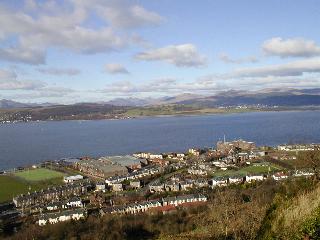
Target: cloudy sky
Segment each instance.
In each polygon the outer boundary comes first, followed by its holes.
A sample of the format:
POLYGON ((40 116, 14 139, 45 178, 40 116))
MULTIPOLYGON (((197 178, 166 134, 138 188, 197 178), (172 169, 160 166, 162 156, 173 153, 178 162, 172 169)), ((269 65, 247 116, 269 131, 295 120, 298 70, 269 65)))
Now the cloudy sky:
POLYGON ((90 101, 104 101, 119 97, 139 97, 176 95, 184 93, 211 94, 226 90, 258 90, 268 88, 309 88, 320 87, 320 13, 318 0, 260 0, 204 0, 200 1, 170 0, 46 0, 1 0, 0 5, 0 97, 25 102, 44 102, 67 103, 90 101))

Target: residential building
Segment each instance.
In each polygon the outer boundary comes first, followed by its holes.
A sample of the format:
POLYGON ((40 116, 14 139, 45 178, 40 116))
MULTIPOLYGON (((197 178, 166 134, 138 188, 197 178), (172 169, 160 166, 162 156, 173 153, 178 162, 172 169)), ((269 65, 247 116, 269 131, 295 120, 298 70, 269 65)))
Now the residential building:
POLYGON ((47 224, 55 224, 55 223, 67 221, 72 220, 79 220, 85 218, 87 213, 85 209, 76 209, 74 210, 69 210, 57 213, 52 213, 44 214, 40 215, 38 222, 39 226, 43 226, 47 224))
POLYGON ((249 182, 259 181, 263 181, 265 177, 262 175, 248 175, 245 177, 245 181, 251 183, 249 182))
POLYGON ((140 180, 135 180, 137 181, 130 181, 130 186, 133 188, 137 189, 141 188, 141 184, 140 180))
POLYGON ((63 180, 65 183, 71 183, 75 181, 78 181, 83 179, 83 176, 81 175, 76 175, 72 176, 65 176, 63 180))
POLYGON ((288 175, 286 173, 282 172, 278 172, 274 174, 273 173, 272 178, 277 181, 287 179, 288 177, 288 175))
POLYGON ((228 177, 216 177, 210 180, 210 185, 211 183, 212 188, 219 186, 226 186, 228 182, 228 177))
POLYGON ((164 191, 165 188, 163 187, 165 187, 163 183, 157 182, 155 182, 149 185, 149 190, 151 193, 160 192, 164 191))
POLYGON ((116 183, 112 184, 112 191, 118 192, 119 191, 123 191, 123 187, 122 183, 116 183))

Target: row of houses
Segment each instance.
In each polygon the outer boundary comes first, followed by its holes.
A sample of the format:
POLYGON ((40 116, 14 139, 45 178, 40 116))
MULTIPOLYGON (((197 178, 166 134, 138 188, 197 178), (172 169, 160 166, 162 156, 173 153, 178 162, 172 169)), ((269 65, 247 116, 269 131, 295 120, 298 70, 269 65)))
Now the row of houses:
POLYGON ((198 179, 174 180, 172 179, 167 181, 163 183, 161 183, 158 181, 156 181, 149 185, 148 188, 151 193, 161 192, 168 191, 173 191, 173 192, 190 190, 190 189, 194 188, 198 188, 207 187, 208 185, 208 180, 203 178, 196 178, 198 179))
MULTIPOLYGON (((209 184, 213 187, 218 186, 225 186, 229 184, 238 184, 246 182, 250 183, 252 182, 265 180, 267 177, 266 175, 258 174, 254 175, 241 176, 241 175, 237 176, 223 177, 218 177, 211 179, 209 184)), ((309 177, 314 175, 314 173, 309 171, 297 171, 291 175, 289 173, 281 172, 277 172, 271 175, 271 178, 276 181, 284 180, 289 178, 290 176, 295 177, 309 177)))
POLYGON ((313 151, 317 149, 320 149, 320 145, 318 144, 295 144, 293 145, 278 145, 277 148, 280 151, 313 151))
POLYGON ((73 220, 77 221, 78 220, 83 219, 86 217, 87 213, 86 209, 76 209, 74 210, 68 210, 56 213, 54 213, 40 214, 38 222, 39 226, 43 226, 47 224, 55 224, 59 222, 61 222, 73 220))
POLYGON ((56 202, 74 196, 79 196, 87 193, 88 189, 91 185, 87 182, 78 182, 72 184, 57 186, 58 187, 53 187, 43 190, 30 193, 24 194, 19 195, 13 198, 13 202, 17 208, 25 208, 30 207, 36 205, 43 205, 52 202, 56 202))
POLYGON ((47 205, 46 206, 46 210, 50 211, 54 211, 63 209, 78 208, 82 208, 83 206, 83 205, 82 201, 80 197, 71 197, 71 198, 65 201, 62 201, 50 203, 47 205))
POLYGON ((155 154, 143 152, 141 152, 133 154, 134 157, 142 159, 146 159, 150 161, 157 159, 162 160, 166 158, 167 159, 173 160, 177 160, 181 161, 184 160, 185 156, 185 154, 183 153, 175 153, 159 154, 155 154))
POLYGON ((126 205, 119 206, 115 206, 110 209, 102 209, 102 214, 108 213, 117 214, 133 214, 145 212, 149 210, 161 210, 163 207, 170 206, 176 207, 180 205, 196 203, 202 202, 206 202, 207 201, 207 197, 201 194, 193 194, 189 195, 184 195, 180 196, 163 198, 158 200, 152 200, 138 203, 134 203, 126 205))
MULTIPOLYGON (((175 181, 171 180, 162 183, 158 181, 154 182, 148 186, 150 192, 153 193, 168 191, 174 191, 172 192, 181 191, 185 191, 194 188, 210 187, 213 188, 221 186, 226 186, 229 184, 239 184, 247 182, 249 183, 257 181, 262 181, 266 179, 266 176, 262 174, 258 174, 254 175, 250 175, 242 176, 243 175, 225 176, 216 177, 209 179, 202 178, 194 179, 189 179, 181 181, 176 179, 175 181)), ((272 175, 272 178, 277 181, 282 180, 288 178, 288 174, 281 172, 279 172, 272 175)))
POLYGON ((136 153, 132 155, 137 158, 150 159, 163 159, 163 155, 161 154, 155 154, 144 152, 138 152, 140 153, 136 153))
POLYGON ((146 166, 146 167, 139 169, 131 173, 124 175, 110 177, 105 180, 106 184, 111 186, 111 185, 123 182, 125 180, 131 180, 138 179, 150 176, 161 173, 164 169, 162 167, 158 166, 146 166))

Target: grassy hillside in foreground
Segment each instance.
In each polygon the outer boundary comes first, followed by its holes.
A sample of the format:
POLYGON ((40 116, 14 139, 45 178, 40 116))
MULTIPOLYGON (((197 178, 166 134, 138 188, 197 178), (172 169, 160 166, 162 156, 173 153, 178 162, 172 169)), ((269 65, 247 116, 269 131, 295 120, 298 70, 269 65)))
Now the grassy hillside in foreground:
POLYGON ((267 214, 259 235, 259 239, 320 239, 320 184, 313 190, 304 192, 291 199, 282 199, 276 197, 267 214))

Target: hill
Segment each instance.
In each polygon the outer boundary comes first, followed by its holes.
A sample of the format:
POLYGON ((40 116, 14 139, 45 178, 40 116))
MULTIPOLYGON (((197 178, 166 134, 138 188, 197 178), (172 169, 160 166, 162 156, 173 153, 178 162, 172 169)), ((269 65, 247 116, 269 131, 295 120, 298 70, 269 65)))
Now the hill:
POLYGON ((115 106, 107 104, 81 103, 82 104, 64 105, 58 105, 46 107, 39 107, 12 109, 7 109, 0 111, 0 121, 6 122, 21 121, 35 121, 58 120, 83 120, 106 119, 121 118, 125 112, 127 108, 123 107, 115 106))
POLYGON ((13 101, 4 99, 0 100, 0 108, 3 109, 8 109, 21 108, 25 108, 33 106, 28 104, 27 104, 13 101))
POLYGON ((170 96, 158 98, 125 98, 115 99, 106 103, 119 106, 147 106, 168 105, 172 104, 181 105, 181 104, 188 105, 196 105, 204 107, 220 107, 246 105, 285 106, 309 106, 320 105, 320 88, 316 88, 312 89, 286 89, 282 90, 274 89, 266 89, 258 91, 238 91, 232 90, 220 92, 214 95, 209 95, 209 96, 186 93, 175 96, 170 96))

